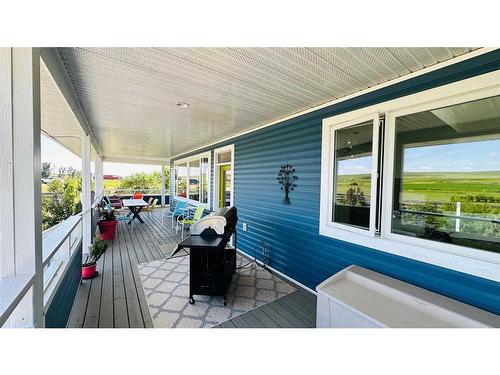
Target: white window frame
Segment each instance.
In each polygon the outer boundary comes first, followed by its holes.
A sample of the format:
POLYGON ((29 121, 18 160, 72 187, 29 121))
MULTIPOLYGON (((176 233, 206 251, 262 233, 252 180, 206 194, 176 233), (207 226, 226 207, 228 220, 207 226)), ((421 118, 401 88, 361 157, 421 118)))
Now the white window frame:
POLYGON ((422 239, 391 233, 391 226, 394 155, 395 118, 404 115, 500 95, 500 70, 438 87, 329 118, 323 120, 320 217, 319 234, 326 236, 382 251, 496 281, 500 281, 500 254, 477 249, 422 239), (385 114, 385 126, 382 203, 381 235, 372 237, 333 227, 327 225, 328 206, 331 202, 330 195, 334 179, 330 179, 330 156, 332 147, 329 129, 333 123, 338 123, 366 117, 374 113, 385 114))
POLYGON ((377 197, 377 175, 378 161, 379 129, 379 114, 375 113, 364 116, 353 118, 349 116, 337 116, 324 121, 323 132, 323 140, 327 139, 327 144, 324 144, 325 156, 324 163, 328 165, 327 170, 328 173, 327 180, 333 182, 328 184, 321 184, 322 190, 327 188, 328 192, 322 192, 322 195, 327 194, 328 199, 322 200, 321 211, 321 221, 323 225, 323 230, 328 234, 332 236, 342 235, 345 231, 371 237, 375 236, 377 197), (336 176, 335 163, 335 133, 340 130, 372 120, 373 129, 372 136, 372 155, 371 178, 370 205, 370 211, 369 228, 364 229, 354 226, 333 221, 333 207, 335 192, 335 183, 333 183, 336 176))
POLYGON ((175 199, 185 201, 190 205, 197 206, 202 205, 208 209, 210 204, 211 186, 210 182, 211 176, 211 151, 204 152, 194 155, 180 159, 174 161, 174 191, 175 199), (208 184, 207 199, 207 203, 203 203, 199 201, 193 200, 189 198, 190 194, 190 170, 189 163, 193 161, 200 161, 200 177, 200 193, 199 195, 201 199, 201 161, 204 157, 208 159, 208 184), (177 166, 184 163, 186 164, 187 172, 186 198, 178 196, 177 185, 177 166))
POLYGON ((233 206, 234 204, 234 183, 235 179, 234 160, 234 144, 229 145, 214 149, 214 178, 213 183, 214 187, 213 202, 213 210, 219 209, 219 202, 218 197, 219 191, 219 166, 224 165, 230 165, 232 173, 231 196, 230 205, 233 206), (230 162, 218 163, 218 155, 229 151, 231 152, 231 158, 230 162))

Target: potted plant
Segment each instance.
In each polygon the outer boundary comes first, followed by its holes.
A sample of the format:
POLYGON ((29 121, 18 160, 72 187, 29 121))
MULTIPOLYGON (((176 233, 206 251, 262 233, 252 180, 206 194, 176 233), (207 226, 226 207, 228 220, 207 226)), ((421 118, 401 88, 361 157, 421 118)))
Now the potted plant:
POLYGON ((117 222, 115 216, 113 207, 109 204, 102 208, 99 209, 99 218, 98 223, 100 234, 100 240, 113 240, 115 235, 117 222))
POLYGON ((92 245, 89 246, 89 253, 82 267, 82 279, 89 279, 95 277, 98 273, 96 270, 96 264, 99 259, 105 251, 109 245, 104 241, 102 239, 101 241, 97 235, 92 245))

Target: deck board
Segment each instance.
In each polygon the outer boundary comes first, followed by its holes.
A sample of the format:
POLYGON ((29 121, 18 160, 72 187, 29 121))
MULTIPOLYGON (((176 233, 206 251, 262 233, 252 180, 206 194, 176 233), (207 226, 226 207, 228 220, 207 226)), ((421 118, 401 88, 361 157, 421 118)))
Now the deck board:
POLYGON ((121 246, 119 245, 117 246, 112 246, 113 258, 113 289, 114 319, 114 326, 120 328, 124 328, 129 327, 128 315, 124 281, 121 258, 121 246))
POLYGON ((97 297, 101 306, 99 314, 99 328, 112 328, 114 325, 113 315, 114 317, 113 304, 113 266, 112 251, 106 251, 100 262, 103 263, 103 272, 101 275, 102 280, 102 284, 101 295, 97 297))
MULTIPOLYGON (((161 209, 156 209, 153 213, 142 213, 144 224, 136 222, 129 226, 126 222, 118 222, 116 236, 98 263, 99 276, 91 280, 83 280, 78 290, 67 326, 73 328, 133 328, 152 328, 153 324, 146 298, 143 291, 137 264, 166 258, 170 255, 171 249, 181 238, 171 227, 171 221, 167 219, 162 221, 161 209)), ((316 315, 316 300, 314 295, 298 287, 297 291, 263 306, 256 308, 219 325, 213 328, 247 328, 314 327, 316 315)))
POLYGON ((251 327, 256 328, 267 328, 255 315, 252 311, 249 312, 239 316, 242 318, 240 319, 242 319, 248 323, 251 327))
POLYGON ((126 299, 127 310, 129 323, 129 327, 134 328, 144 328, 144 324, 137 291, 136 289, 135 280, 132 273, 132 265, 129 256, 129 252, 134 244, 126 244, 121 246, 121 252, 122 266, 124 279, 126 299))
MULTIPOLYGON (((98 328, 99 322, 100 302, 99 304, 102 287, 102 277, 98 277, 91 280, 90 285, 90 291, 88 303, 84 321, 84 328, 98 328), (90 303, 94 301, 97 301, 97 303, 90 303)), ((96 267, 97 273, 102 274, 103 272, 103 262, 99 262, 96 267)))

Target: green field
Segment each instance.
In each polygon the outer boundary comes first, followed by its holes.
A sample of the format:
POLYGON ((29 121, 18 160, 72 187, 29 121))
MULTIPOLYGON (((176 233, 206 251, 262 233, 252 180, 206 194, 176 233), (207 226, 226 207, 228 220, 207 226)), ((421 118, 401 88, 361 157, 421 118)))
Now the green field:
POLYGON ((439 201, 448 201, 454 195, 485 195, 500 198, 500 171, 492 172, 448 172, 406 173, 403 177, 403 201, 414 200, 439 201))
POLYGON ((121 180, 115 179, 117 180, 104 180, 104 189, 117 189, 120 184, 121 180))
POLYGON ((369 198, 370 194, 370 174, 357 174, 355 175, 343 175, 339 176, 338 183, 336 187, 337 194, 345 194, 350 187, 352 183, 356 183, 361 189, 366 197, 369 198))
MULTIPOLYGON (((448 202, 453 195, 483 195, 495 197, 500 199, 500 171, 491 171, 487 172, 435 172, 417 173, 415 172, 405 173, 403 177, 403 201, 419 201, 448 202)), ((337 188, 337 192, 344 195, 351 183, 356 182, 364 192, 366 197, 369 197, 370 185, 370 176, 367 174, 360 174, 356 175, 341 175, 339 181, 337 188)))

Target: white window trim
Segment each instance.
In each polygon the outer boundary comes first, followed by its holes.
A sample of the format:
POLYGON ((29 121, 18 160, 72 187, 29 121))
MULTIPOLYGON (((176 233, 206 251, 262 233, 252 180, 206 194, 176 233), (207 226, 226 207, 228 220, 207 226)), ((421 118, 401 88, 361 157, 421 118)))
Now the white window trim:
POLYGON ((328 165, 327 170, 328 172, 327 181, 333 181, 336 174, 335 167, 335 132, 339 130, 371 120, 373 123, 373 129, 372 138, 373 142, 372 153, 371 180, 370 205, 370 212, 369 229, 364 229, 333 221, 333 208, 335 183, 321 184, 322 188, 328 188, 327 199, 321 201, 322 203, 320 210, 321 221, 324 225, 324 229, 329 235, 334 236, 338 235, 340 231, 346 231, 366 236, 375 237, 375 231, 376 212, 377 198, 377 183, 379 123, 379 115, 376 113, 360 117, 345 120, 341 117, 337 117, 331 121, 329 119, 324 122, 323 133, 323 142, 326 138, 328 144, 323 146, 326 156, 324 163, 328 165))
POLYGON ((174 161, 174 192, 175 200, 179 200, 187 202, 190 205, 195 206, 202 205, 208 209, 209 208, 211 191, 211 186, 210 182, 211 178, 211 151, 204 152, 194 155, 180 159, 174 161), (200 160, 200 198, 201 196, 201 158, 208 158, 208 182, 207 199, 207 203, 202 203, 198 201, 189 198, 189 189, 190 173, 189 162, 200 160), (186 162, 187 175, 186 198, 178 196, 177 185, 177 172, 176 168, 178 164, 182 164, 186 162))
POLYGON ((500 254, 481 250, 422 239, 418 239, 391 233, 392 193, 392 180, 393 176, 395 117, 403 115, 494 96, 500 95, 500 70, 464 80, 364 108, 323 120, 322 145, 320 217, 319 234, 326 236, 397 255, 500 282, 500 254), (334 230, 327 225, 330 190, 333 181, 330 177, 330 157, 331 149, 330 128, 333 123, 340 123, 368 116, 373 113, 386 113, 383 177, 382 216, 381 220, 382 226, 381 236, 370 237, 339 229, 334 230))
POLYGON ((219 166, 224 165, 231 165, 232 176, 231 193, 231 198, 230 205, 233 206, 234 204, 234 183, 235 179, 234 158, 234 144, 229 145, 214 149, 214 177, 213 184, 214 188, 213 201, 213 210, 219 209, 218 197, 219 183, 219 166), (227 151, 231 151, 231 161, 223 163, 218 163, 218 155, 227 151))

